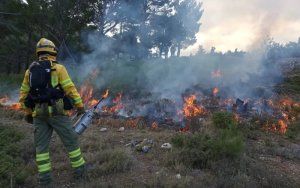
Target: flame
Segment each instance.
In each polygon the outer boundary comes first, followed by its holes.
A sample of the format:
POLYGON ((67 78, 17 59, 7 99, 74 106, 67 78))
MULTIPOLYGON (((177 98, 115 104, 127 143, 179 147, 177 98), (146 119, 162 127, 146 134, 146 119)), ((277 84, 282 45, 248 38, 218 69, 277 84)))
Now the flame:
POLYGON ((10 105, 10 109, 16 110, 20 110, 21 108, 21 104, 19 103, 13 103, 10 105))
POLYGON ((88 101, 88 106, 95 106, 98 102, 98 100, 94 99, 90 99, 92 100, 88 101))
POLYGON ((4 96, 6 97, 0 98, 0 105, 7 106, 10 108, 8 109, 16 110, 20 110, 21 108, 21 104, 16 102, 14 102, 11 100, 10 99, 8 96, 4 96))
POLYGON ((279 126, 279 132, 283 134, 285 134, 287 130, 288 126, 288 125, 284 120, 280 119, 278 122, 279 126))
POLYGON ((86 79, 84 84, 80 87, 80 89, 79 93, 83 101, 85 106, 93 106, 97 104, 98 100, 94 99, 92 99, 93 93, 92 80, 93 80, 98 76, 100 72, 99 69, 93 69, 89 74, 89 75, 88 79, 86 79))
POLYGON ((106 90, 102 97, 104 98, 104 99, 108 97, 109 91, 107 88, 106 90))
POLYGON ((181 113, 186 117, 193 117, 198 116, 204 113, 204 109, 203 107, 196 104, 196 95, 192 95, 189 97, 184 98, 185 104, 184 102, 183 109, 180 113, 181 113))
POLYGON ((181 128, 180 127, 179 132, 180 132, 184 133, 189 132, 190 128, 189 130, 189 126, 185 126, 181 128))
POLYGON ((213 88, 212 92, 213 96, 217 96, 218 92, 219 94, 219 90, 216 86, 215 88, 213 88))
POLYGON ((114 98, 112 102, 113 102, 113 106, 110 107, 106 106, 102 108, 102 110, 103 112, 114 113, 120 110, 123 106, 121 99, 122 99, 122 95, 121 93, 117 93, 119 94, 114 98))
POLYGON ((136 128, 137 127, 140 120, 140 118, 135 118, 137 119, 130 119, 126 122, 128 127, 136 128))
MULTIPOLYGON (((93 87, 89 84, 85 85, 84 85, 80 88, 80 92, 79 92, 82 99, 86 107, 87 106, 91 106, 90 101, 92 97, 93 93, 93 87)), ((94 103, 94 102, 95 101, 91 102, 94 103)))
POLYGON ((0 98, 0 104, 4 105, 4 104, 8 102, 9 98, 6 96, 2 98, 0 98))
POLYGON ((155 129, 153 130, 158 129, 158 125, 160 125, 156 122, 153 122, 151 126, 151 129, 155 129))
MULTIPOLYGON (((95 106, 98 102, 98 100, 93 98, 92 99, 93 93, 93 88, 90 84, 86 84, 88 85, 85 85, 80 88, 80 92, 79 92, 81 97, 83 101, 85 106, 95 106)), ((109 93, 109 91, 108 88, 102 96, 103 98, 107 98, 107 97, 109 93)))

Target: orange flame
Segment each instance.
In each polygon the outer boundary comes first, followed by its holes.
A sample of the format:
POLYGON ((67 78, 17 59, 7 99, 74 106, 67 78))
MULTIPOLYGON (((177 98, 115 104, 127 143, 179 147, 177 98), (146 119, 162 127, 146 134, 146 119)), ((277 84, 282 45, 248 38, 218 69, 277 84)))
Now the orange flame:
POLYGON ((107 88, 106 90, 102 97, 104 98, 104 99, 108 97, 109 91, 107 88))
MULTIPOLYGON (((90 101, 92 97, 93 93, 93 89, 91 85, 90 84, 86 84, 88 85, 85 85, 80 88, 80 92, 79 92, 81 97, 84 102, 85 106, 91 106, 91 103, 94 104, 95 101, 91 102, 90 104, 90 101)), ((96 102, 97 104, 97 101, 96 102)))
POLYGON ((19 103, 13 103, 10 105, 10 109, 16 110, 20 110, 21 108, 21 104, 19 103))
POLYGON ((283 134, 285 134, 287 130, 288 125, 287 124, 284 120, 280 119, 278 122, 279 126, 279 132, 283 134))
POLYGON ((213 96, 217 96, 218 92, 219 94, 219 90, 216 86, 214 89, 213 87, 213 92, 212 90, 213 96))
POLYGON ((140 120, 141 119, 138 118, 134 119, 130 119, 126 122, 128 127, 130 127, 134 128, 138 127, 138 124, 140 120))
POLYGON ((123 106, 121 99, 122 99, 122 94, 120 93, 115 97, 117 98, 114 98, 112 102, 113 102, 114 105, 110 107, 106 107, 108 106, 102 108, 103 113, 104 112, 113 113, 119 111, 123 106))
POLYGON ((158 129, 158 123, 157 122, 153 122, 151 126, 151 129, 155 129, 153 130, 158 129))
POLYGON ((0 98, 0 104, 4 106, 8 106, 10 108, 8 109, 19 110, 21 109, 21 104, 19 103, 13 102, 9 99, 10 98, 6 96, 2 98, 0 98))
POLYGON ((192 95, 189 97, 184 98, 185 104, 184 102, 183 109, 180 113, 184 113, 182 114, 186 117, 194 117, 204 113, 204 109, 203 107, 196 104, 196 95, 192 95))
POLYGON ((185 126, 185 127, 179 129, 179 133, 180 132, 184 133, 189 132, 189 126, 185 126))

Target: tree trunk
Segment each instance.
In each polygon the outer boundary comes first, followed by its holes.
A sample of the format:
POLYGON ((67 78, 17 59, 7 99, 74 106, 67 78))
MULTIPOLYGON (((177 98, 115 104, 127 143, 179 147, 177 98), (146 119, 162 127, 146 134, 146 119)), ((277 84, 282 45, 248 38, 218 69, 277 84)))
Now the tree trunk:
POLYGON ((32 32, 31 30, 28 34, 27 47, 26 59, 24 60, 26 61, 25 64, 25 70, 28 68, 30 63, 31 45, 30 46, 32 36, 32 32))
POLYGON ((179 42, 177 48, 178 48, 177 51, 177 57, 179 57, 181 52, 181 44, 179 42))
POLYGON ((161 47, 159 47, 159 57, 162 58, 163 48, 161 47))
POLYGON ((7 63, 6 69, 6 73, 9 74, 11 73, 12 61, 10 57, 9 60, 7 63))
POLYGON ((20 51, 17 56, 17 61, 16 59, 17 64, 17 68, 16 73, 19 74, 20 74, 21 70, 22 63, 21 58, 21 56, 20 51))
POLYGON ((101 34, 103 37, 104 33, 104 22, 105 12, 107 4, 107 2, 103 2, 103 4, 101 3, 98 4, 99 15, 98 28, 100 32, 100 36, 101 34))

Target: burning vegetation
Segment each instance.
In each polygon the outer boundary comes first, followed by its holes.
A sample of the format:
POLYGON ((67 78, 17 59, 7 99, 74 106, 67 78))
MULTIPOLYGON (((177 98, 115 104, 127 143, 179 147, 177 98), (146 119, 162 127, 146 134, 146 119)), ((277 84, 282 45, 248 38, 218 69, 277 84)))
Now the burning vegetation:
MULTIPOLYGON (((225 87, 212 87, 209 93, 200 88, 195 88, 191 89, 182 95, 182 101, 167 99, 151 100, 151 96, 146 99, 142 95, 135 97, 136 93, 119 93, 110 95, 104 104, 99 110, 100 114, 99 118, 104 117, 112 117, 116 119, 123 119, 127 121, 127 126, 136 128, 141 120, 154 130, 160 127, 170 127, 185 132, 190 131, 190 124, 195 121, 204 120, 208 120, 213 113, 221 111, 233 113, 236 122, 242 125, 251 123, 256 124, 259 128, 263 130, 276 132, 284 134, 287 132, 288 126, 294 122, 299 117, 300 107, 300 103, 295 101, 289 97, 277 95, 272 95, 268 98, 264 97, 260 98, 247 98, 243 100, 239 98, 235 99, 227 94, 225 87)), ((81 87, 80 92, 86 106, 89 107, 93 106, 97 101, 94 97, 92 84, 88 83, 81 87)), ((223 74, 219 69, 211 73, 212 79, 222 79, 223 74)))
POLYGON ((11 100, 8 96, 4 96, 6 97, 0 98, 0 105, 8 107, 9 109, 16 110, 20 110, 21 108, 21 107, 20 103, 14 102, 17 100, 11 100))
MULTIPOLYGON (((294 123, 299 116, 300 108, 300 103, 287 96, 273 94, 267 97, 266 96, 241 99, 229 95, 227 86, 222 86, 221 81, 225 75, 219 68, 210 73, 212 81, 219 87, 212 87, 208 89, 197 87, 191 87, 181 94, 181 99, 155 98, 152 93, 147 93, 132 91, 112 93, 108 96, 108 89, 105 94, 107 98, 98 110, 99 114, 98 118, 107 117, 112 117, 116 119, 122 119, 127 121, 126 126, 131 127, 137 127, 140 122, 154 129, 162 127, 171 128, 185 132, 189 131, 193 122, 203 121, 207 121, 213 113, 221 111, 228 112, 233 114, 237 123, 241 124, 247 124, 251 123, 257 125, 260 129, 285 134, 289 126, 294 123)), ((94 79, 98 78, 100 71, 95 68, 80 88, 80 94, 85 104, 86 108, 92 108, 97 102, 97 96, 101 96, 93 84, 94 79)), ((0 104, 10 109, 19 110, 20 106, 18 103, 14 102, 7 96, 0 99, 0 104)))
MULTIPOLYGON (((148 80, 139 85, 140 77, 132 77, 132 69, 128 70, 132 82, 128 82, 128 76, 122 75, 124 66, 117 75, 110 72, 93 71, 79 89, 82 98, 87 109, 92 108, 100 98, 105 98, 96 110, 97 114, 93 120, 92 125, 80 138, 84 140, 82 147, 88 161, 94 165, 89 174, 91 181, 82 186, 88 185, 97 187, 99 182, 106 182, 110 185, 121 184, 130 187, 138 187, 146 185, 150 187, 169 186, 195 187, 200 180, 206 188, 213 185, 229 187, 244 187, 242 185, 265 187, 277 185, 273 187, 299 187, 299 177, 294 175, 299 173, 299 145, 295 144, 299 139, 299 125, 300 103, 294 95, 279 93, 266 85, 258 87, 255 82, 257 75, 252 76, 254 85, 241 79, 237 82, 233 77, 228 77, 230 69, 212 67, 207 73, 200 72, 204 79, 196 79, 195 83, 191 84, 193 73, 190 77, 180 76, 172 84, 172 78, 156 77, 172 67, 168 67, 158 74, 151 74, 146 76, 155 80, 148 80), (145 140, 153 140, 154 145, 145 154, 143 149, 138 151, 134 147, 145 140), (160 146, 165 143, 171 144, 172 149, 164 150, 160 146), (106 79, 107 85, 100 85, 102 75, 106 79), (114 75, 115 80, 111 80, 106 75, 114 75), (132 165, 137 161, 146 165, 132 165), (107 181, 107 174, 113 178, 107 181), (146 83, 155 87, 151 89, 146 83), (282 171, 286 176, 282 177, 282 171), (141 174, 147 178, 141 178, 141 174), (198 84, 199 82, 208 84, 198 84)), ((20 168, 28 170, 31 163, 28 156, 34 156, 34 151, 28 151, 27 145, 32 142, 31 138, 33 130, 33 126, 24 126, 23 115, 15 106, 13 95, 8 95, 0 99, 4 129, 11 129, 12 120, 17 131, 27 129, 25 139, 16 142, 21 143, 20 150, 26 160, 26 164, 20 164, 20 168)), ((11 177, 27 187, 35 187, 35 183, 32 179, 31 173, 24 172, 25 176, 18 176, 19 169, 3 166, 4 174, 14 174, 6 177, 7 182, 11 181, 11 177)), ((53 168, 58 180, 57 186, 64 185, 68 186, 73 180, 67 175, 64 165, 58 159, 53 168)), ((52 150, 57 151, 63 148, 62 144, 54 137, 52 150)), ((67 156, 63 155, 58 152, 53 156, 65 161, 67 156)), ((16 157, 9 155, 15 147, 6 147, 8 157, 16 157)), ((12 130, 7 137, 18 132, 12 130)), ((181 71, 183 67, 178 68, 176 63, 175 68, 181 71)), ((259 78, 264 81, 269 84, 269 80, 259 78)), ((18 161, 24 161, 20 156, 18 161)), ((193 66, 184 64, 185 67, 193 66)))

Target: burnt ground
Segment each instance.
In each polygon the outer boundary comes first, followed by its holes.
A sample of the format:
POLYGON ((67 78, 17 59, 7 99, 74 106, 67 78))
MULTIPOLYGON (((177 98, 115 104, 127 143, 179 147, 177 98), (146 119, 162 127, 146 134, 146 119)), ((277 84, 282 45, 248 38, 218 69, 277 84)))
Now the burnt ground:
MULTIPOLYGON (((166 142, 171 142, 172 137, 177 134, 175 130, 167 128, 152 129, 140 123, 134 128, 125 123, 124 120, 117 120, 107 117, 94 122, 92 126, 80 137, 80 143, 83 154, 88 164, 88 170, 87 177, 82 180, 77 180, 73 179, 68 157, 66 152, 58 136, 54 133, 51 143, 51 156, 53 171, 53 187, 167 187, 300 187, 300 141, 299 134, 290 139, 287 135, 256 129, 246 128, 241 128, 245 139, 245 149, 242 154, 235 158, 224 158, 211 162, 210 167, 194 169, 185 166, 179 161, 173 165, 168 165, 169 158, 172 157, 173 149, 169 150, 162 149, 161 145, 166 142), (146 138, 153 141, 152 148, 146 153, 139 151, 134 147, 130 146, 133 141, 139 142, 146 138), (125 125, 125 131, 118 133, 118 128, 125 125), (99 130, 104 127, 109 128, 105 133, 99 130)), ((9 178, 7 186, 8 188, 10 183, 12 187, 37 187, 37 174, 34 160, 33 131, 33 126, 24 122, 22 113, 17 111, 10 110, 4 107, 0 107, 0 117, 1 119, 0 128, 12 129, 25 135, 16 144, 19 148, 17 156, 13 156, 19 159, 20 169, 17 173, 12 168, 8 168, 4 171, 9 178), (25 172, 21 179, 19 174, 25 172)), ((210 127, 210 121, 206 121, 204 127, 210 127)), ((188 136, 192 133, 179 133, 188 136)), ((2 178, 1 182, 8 181, 2 178)))

